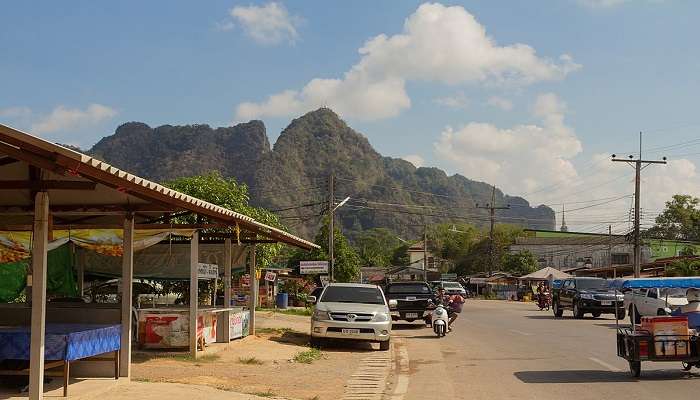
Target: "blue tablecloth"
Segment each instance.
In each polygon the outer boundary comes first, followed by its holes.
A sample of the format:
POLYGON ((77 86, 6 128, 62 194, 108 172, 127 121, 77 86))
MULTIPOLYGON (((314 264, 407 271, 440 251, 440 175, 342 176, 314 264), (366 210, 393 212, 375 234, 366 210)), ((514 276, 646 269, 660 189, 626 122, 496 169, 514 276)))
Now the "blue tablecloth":
MULTIPOLYGON (((63 360, 72 361, 118 350, 120 350, 121 325, 71 324, 47 324, 45 335, 45 360, 63 360)), ((30 360, 30 344, 31 340, 30 327, 26 326, 8 327, 0 326, 0 360, 9 359, 30 360)))

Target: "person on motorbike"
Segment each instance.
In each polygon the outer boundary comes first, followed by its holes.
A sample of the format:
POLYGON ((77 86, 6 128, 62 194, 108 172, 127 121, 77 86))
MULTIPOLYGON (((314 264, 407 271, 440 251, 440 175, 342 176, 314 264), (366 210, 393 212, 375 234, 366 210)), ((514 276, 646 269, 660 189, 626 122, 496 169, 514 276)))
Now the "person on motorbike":
POLYGON ((453 322, 457 319, 459 312, 461 312, 461 306, 464 302, 464 299, 458 295, 460 303, 456 303, 454 298, 448 295, 446 295, 444 287, 438 287, 437 291, 437 295, 435 299, 435 304, 441 304, 446 310, 448 314, 449 319, 448 324, 448 331, 452 330, 451 326, 453 322), (456 310, 458 306, 460 311, 456 311, 456 310))

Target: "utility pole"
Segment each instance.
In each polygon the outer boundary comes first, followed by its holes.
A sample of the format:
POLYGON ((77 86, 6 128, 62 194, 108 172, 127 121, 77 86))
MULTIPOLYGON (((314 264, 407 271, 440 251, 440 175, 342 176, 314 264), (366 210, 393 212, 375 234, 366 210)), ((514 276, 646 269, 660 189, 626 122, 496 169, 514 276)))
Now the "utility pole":
POLYGON ((334 259, 334 173, 329 174, 329 191, 328 200, 329 222, 328 236, 329 244, 328 242, 329 260, 329 281, 333 283, 334 259))
POLYGON ((424 224, 423 253, 423 280, 427 280, 427 224, 424 224))
POLYGON ((667 164, 665 156, 660 160, 642 160, 642 131, 639 134, 639 157, 635 160, 633 155, 629 155, 627 159, 623 159, 617 158, 615 154, 612 155, 612 162, 625 162, 635 168, 635 188, 634 233, 634 277, 639 279, 641 272, 641 249, 640 226, 640 197, 641 175, 641 170, 652 164, 667 164))
POLYGON ((488 209, 490 212, 490 229, 489 238, 490 242, 489 249, 489 258, 490 258, 488 274, 489 278, 492 274, 495 263, 495 239, 494 235, 495 219, 495 214, 496 210, 501 210, 510 209, 510 205, 502 206, 495 206, 495 184, 492 189, 491 203, 487 204, 483 206, 476 205, 476 208, 484 209, 488 209))
MULTIPOLYGON (((612 263, 612 234, 611 225, 609 225, 608 247, 608 263, 610 268, 612 268, 613 264, 612 263)), ((613 274, 614 274, 613 278, 616 278, 616 268, 613 269, 613 274)))

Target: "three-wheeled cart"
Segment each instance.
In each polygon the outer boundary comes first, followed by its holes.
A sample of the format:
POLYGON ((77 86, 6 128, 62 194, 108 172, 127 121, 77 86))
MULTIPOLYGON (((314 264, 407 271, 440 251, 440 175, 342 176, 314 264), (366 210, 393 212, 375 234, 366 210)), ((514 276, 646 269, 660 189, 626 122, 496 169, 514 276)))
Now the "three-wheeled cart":
MULTIPOLYGON (((688 371, 694 366, 700 368, 700 355, 698 351, 698 343, 700 339, 697 335, 688 333, 656 334, 648 330, 642 329, 635 324, 636 319, 633 315, 631 328, 622 328, 616 320, 617 330, 617 355, 628 361, 631 375, 638 378, 641 373, 641 361, 668 362, 681 362, 684 370, 688 371)), ((689 278, 652 278, 618 279, 611 282, 611 287, 618 291, 626 290, 662 288, 667 289, 681 289, 700 288, 700 278, 689 278)))

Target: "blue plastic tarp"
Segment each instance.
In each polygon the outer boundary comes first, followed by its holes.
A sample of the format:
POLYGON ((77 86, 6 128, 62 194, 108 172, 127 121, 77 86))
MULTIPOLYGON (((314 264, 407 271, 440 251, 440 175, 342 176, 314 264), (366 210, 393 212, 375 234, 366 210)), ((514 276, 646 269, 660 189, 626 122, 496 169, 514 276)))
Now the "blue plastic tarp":
POLYGON ((614 289, 636 289, 659 288, 674 288, 683 289, 696 288, 700 289, 700 277, 677 277, 672 278, 647 278, 625 279, 616 279, 610 282, 610 287, 614 289))

